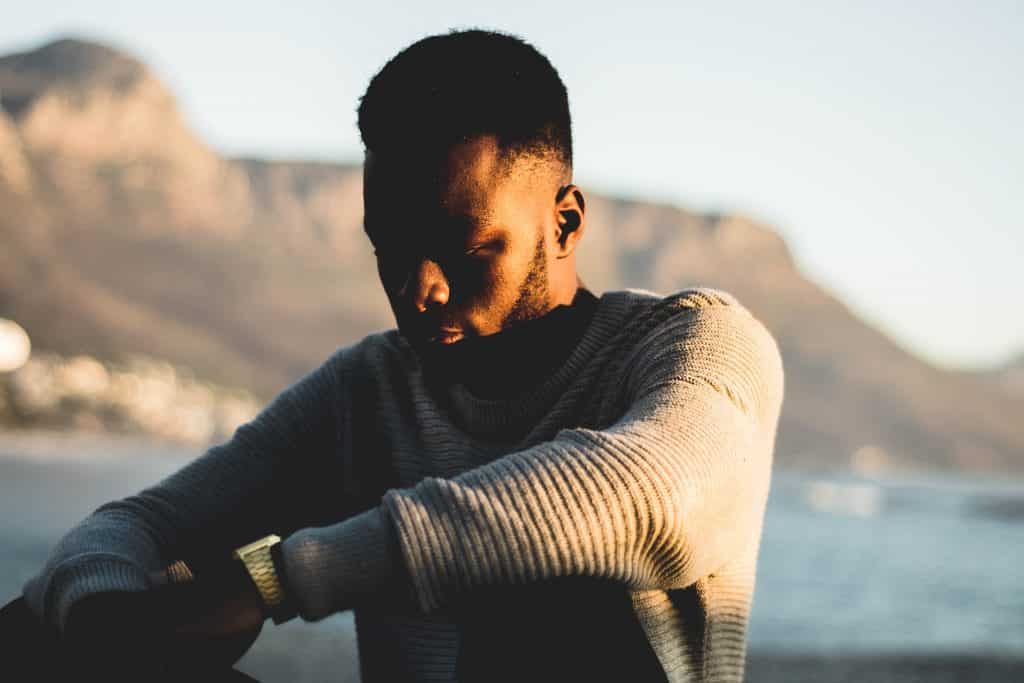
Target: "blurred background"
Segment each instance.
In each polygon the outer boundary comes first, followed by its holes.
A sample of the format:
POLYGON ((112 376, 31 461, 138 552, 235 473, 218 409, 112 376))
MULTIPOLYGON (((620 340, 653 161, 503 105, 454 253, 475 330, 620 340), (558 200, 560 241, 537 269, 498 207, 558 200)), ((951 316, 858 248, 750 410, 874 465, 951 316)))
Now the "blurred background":
MULTIPOLYGON (((133 493, 225 439, 278 392, 338 348, 393 324, 361 226, 361 151, 354 111, 370 77, 401 48, 427 34, 475 26, 514 32, 549 56, 568 86, 574 122, 577 181, 587 193, 589 230, 580 252, 584 283, 596 292, 633 286, 667 293, 699 284, 730 290, 770 327, 782 348, 788 379, 749 638, 750 681, 1022 680, 1024 674, 1024 330, 1024 191, 1024 6, 1017 2, 797 3, 520 3, 497 10, 478 3, 177 3, 37 2, 6 7, 0 29, 0 551, 0 601, 15 597, 62 533, 103 501, 133 493)), ((240 667, 265 681, 359 680, 350 613, 319 623, 268 627, 240 667)))

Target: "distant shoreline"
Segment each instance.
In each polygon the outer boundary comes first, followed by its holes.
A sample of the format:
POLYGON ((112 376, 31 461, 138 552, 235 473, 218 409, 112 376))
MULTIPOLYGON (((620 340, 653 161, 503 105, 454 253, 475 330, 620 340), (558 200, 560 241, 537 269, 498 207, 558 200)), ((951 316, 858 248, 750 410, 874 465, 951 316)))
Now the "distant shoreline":
POLYGON ((202 454, 207 449, 197 446, 187 446, 145 435, 75 430, 29 429, 0 429, 0 458, 17 458, 44 461, 84 462, 105 459, 158 456, 176 458, 186 461, 202 454))

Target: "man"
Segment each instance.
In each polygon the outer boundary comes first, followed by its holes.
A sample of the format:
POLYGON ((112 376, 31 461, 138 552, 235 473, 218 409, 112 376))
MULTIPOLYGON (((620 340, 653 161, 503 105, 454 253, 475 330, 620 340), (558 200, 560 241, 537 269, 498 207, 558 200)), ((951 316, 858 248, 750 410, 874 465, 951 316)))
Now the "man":
POLYGON ((141 494, 105 505, 69 533, 23 593, 32 612, 90 665, 131 660, 134 667, 212 659, 230 665, 252 641, 266 618, 315 620, 354 608, 363 681, 627 680, 736 681, 743 677, 745 634, 784 381, 778 349, 767 330, 727 292, 695 288, 664 297, 634 290, 592 295, 577 277, 575 256, 586 229, 584 192, 572 182, 572 146, 566 90, 550 62, 522 40, 498 33, 469 31, 429 37, 403 50, 373 78, 358 108, 364 147, 365 226, 398 327, 344 348, 285 391, 231 439, 141 494))

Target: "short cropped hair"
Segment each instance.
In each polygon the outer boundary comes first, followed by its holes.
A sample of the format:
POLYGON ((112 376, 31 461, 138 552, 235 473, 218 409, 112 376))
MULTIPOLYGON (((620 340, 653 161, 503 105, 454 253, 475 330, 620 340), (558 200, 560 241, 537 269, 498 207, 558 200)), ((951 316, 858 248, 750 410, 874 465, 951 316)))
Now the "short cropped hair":
POLYGON ((473 29, 426 37, 400 51, 372 79, 358 106, 358 125, 366 150, 381 154, 419 150, 439 150, 481 135, 495 135, 500 153, 511 159, 525 153, 545 156, 553 153, 570 169, 572 165, 571 124, 567 91, 558 73, 546 57, 521 38, 500 32, 473 29))

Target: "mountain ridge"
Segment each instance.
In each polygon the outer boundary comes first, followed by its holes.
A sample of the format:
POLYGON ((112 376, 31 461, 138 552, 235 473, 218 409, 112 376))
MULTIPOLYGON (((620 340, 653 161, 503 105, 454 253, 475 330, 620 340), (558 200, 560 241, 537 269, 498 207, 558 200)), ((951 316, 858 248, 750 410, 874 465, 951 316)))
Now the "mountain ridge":
MULTIPOLYGON (((133 79, 92 75, 90 69, 130 63, 81 41, 71 47, 42 46, 43 58, 19 52, 18 63, 46 63, 49 69, 32 84, 10 57, 0 57, 0 104, 15 81, 23 96, 17 117, 0 111, 0 233, 9 247, 0 257, 0 315, 17 319, 29 330, 38 348, 109 358, 139 352, 189 366, 214 380, 250 389, 267 399, 341 346, 393 323, 361 225, 361 171, 355 164, 220 157, 183 124, 171 94, 142 64, 133 79), (88 55, 61 75, 60 55, 88 55)), ((779 341, 787 371, 787 390, 777 450, 780 463, 814 468, 875 470, 939 468, 978 472, 1024 472, 1024 398, 1003 392, 981 377, 933 368, 857 318, 840 300, 803 276, 783 238, 768 226, 742 215, 697 213, 678 206, 590 194, 587 201, 588 234, 580 250, 581 279, 596 292, 631 286, 666 292, 693 286, 715 286, 733 293, 768 325, 779 341)))

